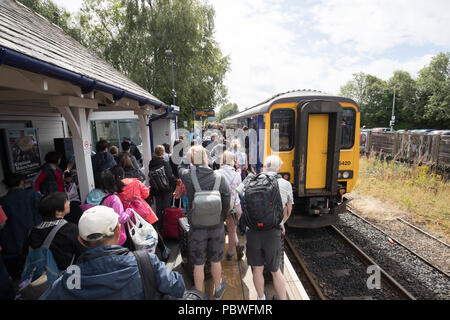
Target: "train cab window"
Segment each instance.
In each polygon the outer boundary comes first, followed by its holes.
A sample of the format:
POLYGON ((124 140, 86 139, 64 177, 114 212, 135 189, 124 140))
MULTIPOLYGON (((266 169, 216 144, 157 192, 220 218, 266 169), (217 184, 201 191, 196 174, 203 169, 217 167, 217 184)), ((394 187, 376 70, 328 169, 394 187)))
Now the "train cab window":
POLYGON ((294 110, 288 109, 277 109, 271 112, 271 146, 272 150, 277 151, 288 151, 292 150, 294 146, 295 132, 295 114, 294 110), (278 128, 279 132, 279 142, 278 147, 273 137, 274 133, 273 130, 278 128))
POLYGON ((343 108, 342 122, 341 145, 341 149, 349 149, 353 147, 354 143, 355 136, 355 132, 356 114, 354 109, 350 108, 343 108))

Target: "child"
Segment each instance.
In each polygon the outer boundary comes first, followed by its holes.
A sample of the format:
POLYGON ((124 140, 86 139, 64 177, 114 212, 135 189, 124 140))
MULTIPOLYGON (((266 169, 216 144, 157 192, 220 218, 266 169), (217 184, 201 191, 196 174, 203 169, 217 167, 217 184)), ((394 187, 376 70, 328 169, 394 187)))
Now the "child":
POLYGON ((64 172, 64 190, 67 196, 70 203, 70 213, 66 216, 66 220, 75 224, 78 224, 78 220, 79 220, 83 212, 81 208, 80 209, 81 202, 76 183, 72 181, 72 176, 71 172, 64 172))
POLYGON ((75 182, 72 181, 72 176, 71 172, 65 172, 64 175, 64 189, 67 195, 70 202, 76 201, 79 205, 81 202, 78 192, 78 188, 75 182))

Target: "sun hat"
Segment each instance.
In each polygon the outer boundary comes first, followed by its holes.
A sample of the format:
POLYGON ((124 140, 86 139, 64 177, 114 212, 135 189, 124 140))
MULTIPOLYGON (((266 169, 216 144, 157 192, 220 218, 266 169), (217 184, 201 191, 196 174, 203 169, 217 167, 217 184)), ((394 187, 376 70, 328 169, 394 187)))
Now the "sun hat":
POLYGON ((101 239, 105 237, 109 237, 113 236, 118 223, 118 214, 112 208, 104 206, 95 206, 85 211, 78 222, 78 226, 79 234, 82 239, 86 241, 96 241, 101 239))
POLYGON ((100 189, 92 189, 88 194, 86 198, 86 203, 95 205, 99 205, 101 201, 106 195, 106 193, 100 189))

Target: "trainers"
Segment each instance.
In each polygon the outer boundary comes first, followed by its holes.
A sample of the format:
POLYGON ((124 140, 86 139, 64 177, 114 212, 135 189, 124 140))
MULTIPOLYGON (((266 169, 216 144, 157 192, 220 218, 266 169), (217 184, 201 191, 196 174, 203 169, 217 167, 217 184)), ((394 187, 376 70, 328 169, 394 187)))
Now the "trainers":
POLYGON ((220 285, 221 286, 217 289, 215 288, 214 292, 214 296, 215 300, 221 300, 225 291, 227 285, 225 279, 222 278, 220 285))
POLYGON ((244 255, 244 245, 240 244, 239 244, 236 246, 237 258, 238 261, 241 260, 244 255))

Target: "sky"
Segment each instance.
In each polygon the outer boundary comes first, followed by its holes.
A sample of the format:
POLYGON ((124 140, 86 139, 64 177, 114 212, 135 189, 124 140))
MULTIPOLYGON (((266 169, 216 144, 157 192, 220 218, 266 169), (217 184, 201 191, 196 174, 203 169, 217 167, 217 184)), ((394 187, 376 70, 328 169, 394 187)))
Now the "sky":
MULTIPOLYGON (((388 81, 396 70, 408 71, 413 78, 417 78, 419 70, 430 63, 432 57, 440 53, 450 51, 450 1, 445 0, 245 0, 209 0, 215 9, 215 38, 224 55, 228 55, 230 59, 230 71, 226 74, 225 84, 228 89, 228 102, 237 103, 240 110, 257 104, 276 94, 298 89, 312 89, 331 94, 338 94, 341 87, 353 78, 353 73, 364 72, 388 81)), ((73 12, 81 6, 81 0, 52 0, 57 4, 73 12)))

